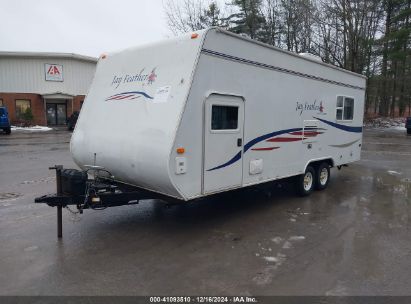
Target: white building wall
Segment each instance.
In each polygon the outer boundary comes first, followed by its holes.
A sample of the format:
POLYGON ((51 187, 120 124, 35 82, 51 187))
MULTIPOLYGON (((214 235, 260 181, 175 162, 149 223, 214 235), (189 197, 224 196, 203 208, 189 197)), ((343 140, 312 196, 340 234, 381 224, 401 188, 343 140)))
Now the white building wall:
POLYGON ((29 93, 46 94, 58 92, 73 95, 85 95, 87 92, 93 78, 96 66, 96 62, 71 58, 56 58, 50 57, 40 58, 0 56, 0 92, 9 93, 29 93), (45 64, 57 64, 63 66, 63 82, 49 81, 45 81, 45 64))

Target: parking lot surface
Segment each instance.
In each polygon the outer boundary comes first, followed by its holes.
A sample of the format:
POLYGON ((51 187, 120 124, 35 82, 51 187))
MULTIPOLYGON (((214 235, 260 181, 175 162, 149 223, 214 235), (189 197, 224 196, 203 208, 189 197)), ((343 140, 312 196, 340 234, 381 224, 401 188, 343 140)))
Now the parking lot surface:
POLYGON ((63 210, 63 239, 59 241, 56 236, 56 208, 33 204, 34 198, 55 191, 54 171, 49 171, 48 167, 57 164, 75 168, 68 149, 71 133, 64 131, 53 131, 41 133, 14 133, 9 136, 0 134, 0 295, 411 295, 411 137, 398 130, 365 130, 363 146, 362 160, 341 170, 331 169, 332 180, 327 190, 302 198, 297 196, 286 186, 268 186, 263 189, 252 188, 236 191, 186 204, 167 206, 162 201, 147 200, 133 206, 110 208, 103 211, 86 210, 80 217, 63 210))

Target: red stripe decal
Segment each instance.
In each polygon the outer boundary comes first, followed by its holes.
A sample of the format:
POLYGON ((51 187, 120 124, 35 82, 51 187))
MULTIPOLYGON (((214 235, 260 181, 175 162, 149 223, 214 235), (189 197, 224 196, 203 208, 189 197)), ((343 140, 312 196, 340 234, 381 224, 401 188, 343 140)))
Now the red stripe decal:
POLYGON ((122 95, 118 95, 120 96, 115 96, 107 100, 119 100, 123 99, 134 96, 132 95, 124 95, 126 96, 122 95))
POLYGON ((305 138, 296 138, 284 137, 280 137, 278 138, 272 138, 265 141, 270 142, 289 142, 300 141, 304 139, 307 139, 305 138))
POLYGON ((250 150, 257 151, 268 151, 280 148, 281 147, 267 147, 265 148, 253 148, 250 150))
POLYGON ((113 97, 106 100, 117 100, 121 99, 122 96, 115 96, 117 97, 113 97))
POLYGON ((292 132, 288 134, 302 136, 303 134, 308 137, 314 137, 318 135, 319 134, 323 134, 323 132, 307 131, 305 132, 299 131, 295 132, 292 132))
POLYGON ((127 95, 120 98, 116 98, 119 100, 128 98, 134 96, 132 95, 127 95))

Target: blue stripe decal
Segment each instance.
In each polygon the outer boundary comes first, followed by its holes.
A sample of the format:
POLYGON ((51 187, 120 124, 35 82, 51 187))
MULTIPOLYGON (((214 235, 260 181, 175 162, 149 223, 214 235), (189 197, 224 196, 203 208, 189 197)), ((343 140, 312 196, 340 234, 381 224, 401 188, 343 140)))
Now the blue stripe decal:
MULTIPOLYGON (((263 135, 254 139, 250 141, 246 144, 244 146, 244 153, 246 153, 251 147, 260 142, 275 136, 281 135, 286 133, 298 131, 302 130, 302 128, 295 128, 291 129, 288 129, 274 132, 263 135)), ((239 151, 234 157, 225 163, 223 164, 207 170, 207 171, 211 171, 226 167, 236 162, 241 159, 241 151, 239 151)))
MULTIPOLYGON (((288 129, 269 133, 256 138, 250 141, 244 145, 244 153, 246 153, 251 147, 260 142, 273 137, 284 134, 304 130, 301 128, 291 128, 293 129, 288 129)), ((327 124, 344 131, 356 133, 362 133, 362 127, 353 127, 339 124, 329 121, 315 117, 314 118, 327 124)), ((241 159, 241 149, 235 156, 225 163, 223 164, 207 170, 207 171, 211 171, 223 168, 232 164, 236 162, 241 159)), ((319 129, 314 127, 307 128, 308 129, 319 129)))
POLYGON ((315 117, 314 118, 319 120, 325 123, 334 127, 348 132, 357 133, 362 133, 362 127, 353 127, 340 124, 339 124, 329 121, 315 117))
POLYGON ((230 165, 236 162, 240 159, 241 159, 241 151, 239 151, 234 157, 227 162, 223 164, 208 170, 206 171, 211 171, 219 169, 230 165))

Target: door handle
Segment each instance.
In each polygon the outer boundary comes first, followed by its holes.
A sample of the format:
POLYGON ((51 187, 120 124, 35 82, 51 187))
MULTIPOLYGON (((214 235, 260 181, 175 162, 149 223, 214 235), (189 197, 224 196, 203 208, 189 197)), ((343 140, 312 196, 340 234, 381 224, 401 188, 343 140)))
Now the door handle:
POLYGON ((240 147, 242 146, 242 138, 238 138, 237 141, 237 146, 240 147))

